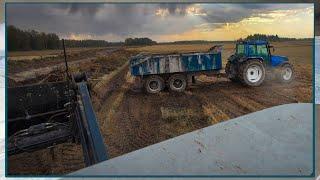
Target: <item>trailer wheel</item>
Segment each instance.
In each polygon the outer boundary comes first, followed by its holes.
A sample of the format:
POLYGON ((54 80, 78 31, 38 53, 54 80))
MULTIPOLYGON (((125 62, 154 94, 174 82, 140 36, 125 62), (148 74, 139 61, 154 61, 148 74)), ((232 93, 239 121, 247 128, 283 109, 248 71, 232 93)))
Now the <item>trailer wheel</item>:
POLYGON ((186 76, 185 76, 181 74, 176 74, 172 75, 169 79, 169 84, 170 90, 177 92, 183 92, 185 89, 187 85, 187 83, 186 76))
POLYGON ((240 65, 239 73, 238 77, 240 77, 243 84, 250 86, 258 86, 262 84, 265 78, 265 68, 262 62, 259 60, 251 59, 253 60, 248 60, 244 62, 240 65))
POLYGON ((145 84, 145 88, 148 93, 152 93, 154 94, 160 92, 162 89, 163 91, 164 85, 164 80, 159 76, 154 75, 150 76, 146 79, 145 84))
POLYGON ((293 80, 294 76, 294 71, 292 65, 288 63, 286 63, 281 66, 279 71, 277 75, 278 76, 277 79, 282 83, 289 83, 293 80))

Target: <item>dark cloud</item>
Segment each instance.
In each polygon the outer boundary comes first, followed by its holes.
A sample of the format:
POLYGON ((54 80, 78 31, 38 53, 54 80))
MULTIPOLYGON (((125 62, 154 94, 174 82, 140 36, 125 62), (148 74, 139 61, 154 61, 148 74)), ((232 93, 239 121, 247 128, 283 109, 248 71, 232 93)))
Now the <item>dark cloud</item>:
POLYGON ((297 4, 293 5, 283 4, 236 4, 232 5, 218 5, 215 7, 210 7, 210 6, 205 8, 207 15, 204 19, 209 22, 224 23, 228 22, 231 23, 238 22, 243 19, 249 17, 253 15, 257 15, 258 16, 259 14, 282 9, 286 10, 302 8, 310 7, 310 5, 306 4, 297 4))
POLYGON ((67 9, 69 9, 69 13, 73 14, 78 13, 82 13, 88 15, 95 15, 97 11, 98 11, 100 7, 101 9, 101 5, 97 4, 86 4, 84 7, 84 4, 79 4, 73 3, 75 4, 70 4, 70 7, 67 9))
MULTIPOLYGON (((35 29, 48 32, 54 32, 59 34, 78 33, 86 33, 98 35, 104 35, 110 33, 116 34, 120 36, 127 36, 146 31, 154 33, 165 33, 169 31, 180 32, 182 29, 172 26, 168 27, 170 20, 166 21, 158 21, 154 14, 156 10, 163 7, 163 5, 147 4, 96 4, 92 5, 88 4, 11 4, 7 6, 8 23, 27 29, 35 29), (162 23, 161 25, 154 22, 162 23)), ((187 28, 187 23, 180 23, 186 25, 181 28, 187 28)))
POLYGON ((226 23, 235 23, 247 18, 254 16, 257 16, 265 18, 273 18, 265 15, 261 15, 261 14, 266 13, 277 10, 286 10, 303 8, 310 7, 310 5, 308 4, 296 4, 292 5, 284 4, 260 4, 262 3, 255 4, 251 4, 245 3, 243 4, 215 4, 217 5, 212 4, 205 7, 204 10, 205 11, 207 15, 202 17, 207 23, 211 24, 211 30, 222 26, 226 23))
POLYGON ((163 3, 157 4, 81 4, 63 3, 65 4, 7 4, 7 20, 8 24, 12 24, 24 29, 35 29, 39 31, 50 32, 54 32, 61 36, 65 36, 72 33, 79 34, 90 34, 98 36, 102 36, 110 34, 124 38, 130 36, 148 36, 153 35, 176 34, 182 33, 192 29, 204 23, 211 24, 210 28, 216 28, 220 26, 224 23, 238 22, 245 18, 249 17, 256 13, 267 12, 272 10, 304 7, 307 5, 267 4, 199 4, 201 5, 187 4, 163 3), (207 16, 199 16, 187 19, 186 17, 187 9, 192 6, 197 7, 207 16), (160 9, 168 10, 168 14, 164 17, 156 16, 155 12, 160 9))

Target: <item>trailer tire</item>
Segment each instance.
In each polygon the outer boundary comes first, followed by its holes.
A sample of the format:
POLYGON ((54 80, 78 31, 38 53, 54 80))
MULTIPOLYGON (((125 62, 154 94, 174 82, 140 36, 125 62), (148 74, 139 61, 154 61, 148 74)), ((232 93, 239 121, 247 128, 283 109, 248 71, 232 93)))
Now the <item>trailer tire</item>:
POLYGON ((290 83, 294 78, 294 70, 292 65, 288 63, 286 63, 282 65, 279 69, 279 70, 277 74, 277 78, 279 82, 284 83, 290 83))
POLYGON ((186 76, 181 74, 175 74, 171 76, 170 75, 169 81, 168 79, 170 90, 173 91, 178 92, 182 92, 186 89, 187 83, 186 76))
POLYGON ((164 80, 159 76, 156 75, 152 75, 148 77, 147 78, 144 84, 145 88, 148 93, 152 93, 153 94, 158 93, 164 89, 164 80))
POLYGON ((266 75, 266 71, 264 65, 260 60, 256 59, 251 59, 242 63, 239 68, 239 72, 238 76, 241 80, 242 83, 248 86, 257 86, 261 85, 264 81, 266 75))

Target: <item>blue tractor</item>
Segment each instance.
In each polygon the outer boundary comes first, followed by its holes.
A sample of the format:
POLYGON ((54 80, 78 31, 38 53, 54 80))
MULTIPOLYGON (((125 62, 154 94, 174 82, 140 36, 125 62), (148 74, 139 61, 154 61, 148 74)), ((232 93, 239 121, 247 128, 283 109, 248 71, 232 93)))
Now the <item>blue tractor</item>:
POLYGON ((287 57, 283 56, 271 55, 271 49, 275 49, 266 41, 257 40, 255 41, 241 41, 237 42, 235 54, 231 55, 228 59, 225 69, 226 74, 228 78, 232 81, 237 82, 241 82, 246 85, 251 86, 258 86, 262 84, 266 76, 267 72, 272 72, 268 74, 275 74, 277 79, 281 82, 288 83, 292 81, 294 73, 292 65, 289 62, 287 57))

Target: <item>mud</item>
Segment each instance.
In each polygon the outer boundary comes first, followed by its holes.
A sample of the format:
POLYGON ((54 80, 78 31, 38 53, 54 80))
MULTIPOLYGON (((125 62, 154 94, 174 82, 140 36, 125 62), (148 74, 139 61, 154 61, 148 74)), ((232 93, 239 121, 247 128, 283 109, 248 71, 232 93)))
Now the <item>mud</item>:
POLYGON ((29 153, 28 152, 8 157, 8 164, 9 174, 14 175, 59 175, 69 172, 75 171, 77 169, 85 168, 81 145, 77 145, 72 143, 65 143, 55 146, 54 148, 50 148, 41 150, 35 152, 29 153))

